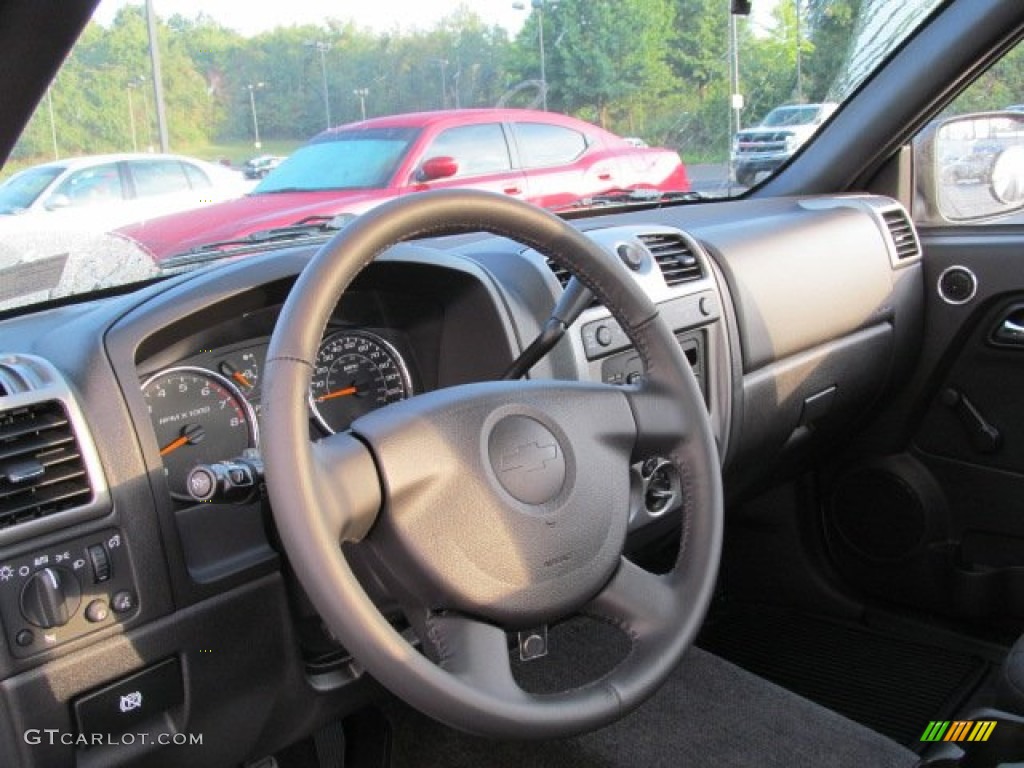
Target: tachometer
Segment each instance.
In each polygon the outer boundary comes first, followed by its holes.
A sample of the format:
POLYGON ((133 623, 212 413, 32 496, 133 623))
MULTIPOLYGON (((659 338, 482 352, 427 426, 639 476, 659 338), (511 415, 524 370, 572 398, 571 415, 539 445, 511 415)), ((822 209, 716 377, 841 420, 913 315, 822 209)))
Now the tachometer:
POLYGON ((177 367, 161 371, 145 381, 142 387, 156 435, 170 490, 173 496, 187 499, 186 477, 195 464, 216 462, 240 456, 245 449, 256 446, 258 428, 252 409, 237 387, 224 377, 206 369, 195 367, 177 367))
POLYGON ((310 391, 310 404, 315 418, 324 429, 332 433, 346 429, 355 420, 364 414, 381 406, 407 398, 413 393, 407 368, 399 354, 392 345, 377 335, 361 331, 344 331, 329 336, 321 343, 317 356, 310 391))

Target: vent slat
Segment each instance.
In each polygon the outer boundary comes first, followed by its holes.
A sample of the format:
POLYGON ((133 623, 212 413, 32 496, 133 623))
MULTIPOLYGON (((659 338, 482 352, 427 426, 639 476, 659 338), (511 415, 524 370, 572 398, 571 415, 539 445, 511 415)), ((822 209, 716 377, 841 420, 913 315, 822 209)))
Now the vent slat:
POLYGON ((64 407, 59 401, 48 401, 0 412, 0 529, 9 528, 22 522, 40 518, 89 503, 95 495, 90 484, 83 457, 64 407), (15 477, 24 465, 36 468, 37 475, 19 478, 17 482, 8 480, 8 468, 15 477))
POLYGON ((662 273, 667 285, 672 286, 700 279, 703 275, 703 271, 695 253, 681 236, 673 234, 640 234, 639 239, 653 256, 662 273))
POLYGON ((900 261, 920 256, 920 251, 913 227, 904 211, 900 209, 894 209, 883 212, 883 218, 893 241, 897 257, 900 261))

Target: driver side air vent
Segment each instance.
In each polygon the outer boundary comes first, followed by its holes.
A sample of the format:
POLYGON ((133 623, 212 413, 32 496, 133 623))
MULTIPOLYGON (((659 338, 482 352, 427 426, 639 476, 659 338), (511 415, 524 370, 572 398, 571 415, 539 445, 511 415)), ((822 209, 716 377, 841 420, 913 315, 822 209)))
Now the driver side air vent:
POLYGON ((0 411, 0 530, 87 504, 94 498, 82 452, 64 406, 60 401, 51 400, 0 411))
POLYGON ((912 225, 904 210, 900 208, 883 211, 882 216, 893 240, 897 259, 901 261, 920 257, 920 247, 912 225))
POLYGON ((551 259, 547 257, 546 262, 549 268, 556 278, 564 290, 571 278, 571 273, 562 266, 551 259))
POLYGON ((668 286, 673 286, 700 279, 703 275, 703 271, 695 253, 683 237, 675 234, 639 234, 639 239, 651 253, 660 269, 668 286))

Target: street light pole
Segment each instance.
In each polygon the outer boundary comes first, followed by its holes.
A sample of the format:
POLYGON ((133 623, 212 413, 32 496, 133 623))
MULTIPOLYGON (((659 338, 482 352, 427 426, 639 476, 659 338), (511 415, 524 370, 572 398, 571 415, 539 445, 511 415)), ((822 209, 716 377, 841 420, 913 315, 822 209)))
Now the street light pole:
POLYGON ((538 36, 540 56, 540 77, 542 85, 542 107, 544 111, 548 111, 547 90, 546 65, 546 56, 544 42, 544 20, 543 13, 545 0, 533 0, 532 4, 538 13, 538 36))
POLYGON ((313 48, 319 53, 322 73, 322 94, 324 105, 326 124, 326 128, 330 130, 331 124, 331 116, 329 100, 327 75, 326 64, 326 53, 331 47, 330 42, 320 41, 306 42, 306 45, 313 48))
POLYGON ((156 27, 156 19, 153 8, 152 0, 146 0, 147 25, 153 81, 154 97, 156 107, 157 121, 161 150, 164 154, 169 151, 169 138, 163 91, 161 63, 156 27))
POLYGON ((795 24, 796 46, 796 83, 797 101, 802 104, 803 101, 802 53, 801 36, 801 5, 800 0, 794 0, 795 4, 795 24))
POLYGON ((353 90, 353 94, 359 98, 360 102, 361 119, 365 122, 366 118, 365 100, 368 95, 369 91, 367 88, 359 88, 353 90))
POLYGON ((436 59, 436 62, 440 65, 441 82, 440 80, 441 90, 441 109, 445 109, 447 106, 447 71, 448 59, 436 59))
POLYGON ((255 90, 265 86, 265 82, 259 82, 255 84, 248 84, 245 86, 249 93, 250 104, 252 116, 254 141, 253 144, 255 149, 260 149, 262 145, 260 140, 254 94, 255 90))
MULTIPOLYGON (((538 42, 540 61, 540 76, 542 95, 542 107, 544 111, 548 111, 547 90, 546 65, 546 56, 544 38, 544 8, 548 0, 531 0, 531 7, 537 12, 538 42)), ((514 9, 525 10, 524 2, 518 1, 512 4, 514 9)))
POLYGON ((59 154, 56 128, 52 94, 52 84, 47 90, 48 109, 50 122, 53 151, 55 160, 59 159, 59 154))
POLYGON ((133 152, 138 152, 137 136, 135 119, 133 105, 133 93, 135 84, 130 82, 127 85, 130 126, 130 132, 133 152))

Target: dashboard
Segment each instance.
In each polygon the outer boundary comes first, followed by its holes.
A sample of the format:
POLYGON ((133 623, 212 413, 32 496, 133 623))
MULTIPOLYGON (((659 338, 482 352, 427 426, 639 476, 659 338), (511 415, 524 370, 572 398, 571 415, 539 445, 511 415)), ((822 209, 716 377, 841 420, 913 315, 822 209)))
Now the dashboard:
MULTIPOLYGON (((196 467, 239 459, 257 460, 264 444, 260 416, 269 406, 262 387, 269 340, 290 287, 315 250, 310 246, 273 251, 198 270, 128 293, 9 318, 0 325, 0 446, 21 446, 17 464, 0 454, 0 694, 18 716, 73 732, 89 727, 96 707, 136 689, 153 691, 131 724, 148 732, 235 733, 233 743, 195 754, 197 766, 239 762, 238 744, 263 755, 364 702, 372 687, 357 664, 323 627, 288 569, 259 489, 237 501, 198 501, 189 481, 196 467), (76 458, 52 465, 31 441, 23 444, 26 422, 50 424, 76 458), (72 491, 46 503, 17 503, 26 470, 36 490, 64 481, 72 491), (73 473, 47 475, 73 464, 73 473)), ((905 210, 887 197, 841 197, 753 201, 591 217, 576 223, 643 288, 669 325, 695 375, 710 419, 728 489, 735 494, 853 427, 861 413, 900 381, 923 316, 920 250, 905 210)), ((322 332, 307 402, 310 440, 319 440, 387 404, 453 385, 497 379, 537 336, 569 278, 543 255, 507 238, 474 233, 394 245, 365 270, 342 298, 322 332)), ((532 369, 529 376, 630 386, 645 374, 630 341, 604 306, 587 307, 555 348, 532 369)), ((633 466, 629 545, 639 548, 678 529, 682 484, 667 462, 633 466)), ((28 752, 0 717, 0 762, 33 765, 102 765, 114 752, 58 744, 28 752)), ((386 607, 387 589, 368 583, 370 596, 386 607)), ((139 753, 153 766, 183 756, 139 753)))

